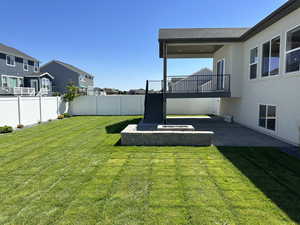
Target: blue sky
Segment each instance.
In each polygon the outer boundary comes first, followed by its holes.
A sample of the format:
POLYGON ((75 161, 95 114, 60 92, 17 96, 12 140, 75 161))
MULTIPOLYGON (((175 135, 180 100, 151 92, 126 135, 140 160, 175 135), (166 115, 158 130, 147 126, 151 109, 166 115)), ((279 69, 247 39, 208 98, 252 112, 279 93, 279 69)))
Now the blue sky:
MULTIPOLYGON (((76 1, 64 0, 27 0, 17 2, 5 1, 1 2, 1 14, 2 18, 0 42, 23 51, 45 63, 53 59, 57 59, 74 65, 95 75, 95 85, 101 87, 113 87, 121 89, 139 88, 144 87, 146 79, 162 79, 162 61, 158 56, 158 28, 228 27, 249 27, 254 25, 274 10, 283 4, 287 0, 253 0, 249 1, 233 0, 151 0, 93 0, 76 1)), ((175 60, 169 60, 169 75, 184 74, 190 74, 205 66, 211 67, 211 60, 175 60)))

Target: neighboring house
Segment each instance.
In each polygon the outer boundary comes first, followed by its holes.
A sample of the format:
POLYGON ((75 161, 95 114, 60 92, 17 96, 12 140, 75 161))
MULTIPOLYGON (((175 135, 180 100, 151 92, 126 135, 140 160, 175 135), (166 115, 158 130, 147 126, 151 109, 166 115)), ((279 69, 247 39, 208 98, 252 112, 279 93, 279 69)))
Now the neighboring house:
POLYGON ((166 121, 166 98, 207 97, 221 97, 220 115, 233 115, 235 121, 255 130, 268 134, 295 145, 300 144, 300 58, 300 0, 289 0, 283 6, 276 10, 252 28, 207 28, 185 29, 161 29, 159 33, 160 55, 164 60, 164 82, 168 81, 167 66, 167 58, 213 58, 213 71, 217 79, 212 81, 210 90, 201 90, 195 93, 183 93, 169 92, 165 84, 162 96, 149 95, 146 102, 145 115, 146 122, 156 122, 155 117, 166 121), (163 116, 159 117, 157 112, 151 112, 159 109, 163 116))
POLYGON ((36 59, 14 48, 7 46, 3 44, 0 44, 0 95, 29 95, 33 96, 38 94, 42 95, 46 95, 52 92, 52 81, 53 77, 48 73, 44 73, 40 72, 39 67, 39 61, 36 59))
POLYGON ((170 81, 168 82, 169 88, 170 91, 183 92, 191 92, 191 93, 199 91, 208 86, 213 78, 213 71, 207 68, 204 68, 188 76, 171 77, 170 81))
POLYGON ((121 91, 117 89, 113 88, 104 88, 104 93, 105 91, 106 95, 116 95, 120 94, 121 91))
POLYGON ((143 89, 132 89, 128 91, 128 94, 133 95, 144 95, 145 94, 145 90, 143 89))
POLYGON ((62 94, 66 92, 66 87, 71 83, 76 86, 80 88, 80 91, 87 92, 87 90, 94 86, 94 76, 74 66, 57 60, 53 60, 41 66, 40 70, 43 72, 49 72, 54 78, 53 90, 54 92, 58 92, 62 94))

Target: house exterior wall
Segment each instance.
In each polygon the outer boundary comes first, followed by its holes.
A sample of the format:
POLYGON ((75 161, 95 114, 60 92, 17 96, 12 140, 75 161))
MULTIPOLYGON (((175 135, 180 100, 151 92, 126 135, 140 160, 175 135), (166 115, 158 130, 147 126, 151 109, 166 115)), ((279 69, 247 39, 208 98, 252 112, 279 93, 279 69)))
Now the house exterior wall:
MULTIPOLYGON (((15 66, 10 66, 6 64, 6 55, 5 53, 1 53, 2 56, 0 58, 0 87, 2 87, 2 75, 5 75, 19 77, 23 77, 26 75, 30 75, 35 74, 33 65, 28 65, 28 71, 25 71, 23 68, 23 63, 15 61, 15 66), (2 55, 3 54, 5 55, 2 55)), ((23 58, 23 60, 29 60, 23 58)), ((35 62, 33 63, 38 63, 36 62, 35 62)))
POLYGON ((225 60, 225 74, 229 74, 230 76, 231 88, 231 96, 234 97, 241 97, 241 89, 242 75, 243 53, 243 44, 241 43, 231 43, 225 45, 214 54, 213 61, 213 70, 215 75, 217 72, 217 62, 223 59, 225 60))
POLYGON ((41 72, 47 72, 51 74, 54 78, 53 83, 53 92, 65 93, 66 92, 66 88, 70 82, 74 83, 74 85, 79 86, 79 74, 71 70, 70 70, 63 66, 57 63, 53 62, 50 63, 45 65, 40 68, 41 72))
POLYGON ((300 144, 300 133, 299 129, 300 125, 300 94, 299 90, 300 84, 300 72, 296 72, 289 74, 285 74, 285 58, 286 32, 300 24, 300 9, 298 9, 261 32, 257 34, 250 39, 241 44, 234 44, 229 47, 221 49, 215 56, 215 60, 223 56, 228 57, 230 66, 226 61, 227 70, 225 71, 233 74, 232 83, 233 97, 239 98, 225 98, 221 99, 220 111, 221 115, 233 115, 235 121, 251 128, 276 137, 292 144, 300 144), (262 44, 274 38, 279 35, 281 36, 280 45, 280 63, 278 76, 265 77, 261 77, 262 44), (276 131, 274 132, 258 126, 259 114, 259 104, 275 105, 277 108, 276 131), (257 79, 250 80, 249 76, 250 68, 249 64, 250 60, 250 49, 258 47, 258 70, 257 79), (236 75, 239 71, 241 76, 236 82, 236 75), (239 45, 239 47, 233 51, 231 47, 235 45, 239 45), (239 94, 237 96, 235 90, 239 90, 239 94))
POLYGON ((35 73, 34 70, 34 66, 28 65, 28 71, 24 71, 23 67, 23 63, 17 62, 14 63, 16 64, 14 67, 6 65, 6 58, 0 58, 0 74, 3 75, 7 75, 23 77, 25 75, 30 75, 35 73))

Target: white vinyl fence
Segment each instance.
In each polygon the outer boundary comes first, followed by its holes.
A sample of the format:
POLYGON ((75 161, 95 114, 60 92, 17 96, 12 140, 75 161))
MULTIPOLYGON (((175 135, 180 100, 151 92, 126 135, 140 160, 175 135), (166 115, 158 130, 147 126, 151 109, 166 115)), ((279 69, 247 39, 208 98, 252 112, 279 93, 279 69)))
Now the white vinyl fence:
POLYGON ((62 110, 64 113, 64 110, 61 103, 61 99, 58 97, 2 97, 0 100, 0 126, 8 125, 9 126, 15 127, 19 124, 26 125, 30 125, 38 123, 40 121, 47 121, 50 119, 56 119, 58 115, 62 110))
MULTIPOLYGON (((116 95, 114 96, 82 96, 77 98, 71 103, 70 110, 71 114, 76 115, 143 115, 144 111, 144 95, 116 95)), ((191 99, 168 99, 167 106, 167 114, 184 114, 188 115, 199 114, 219 114, 219 99, 213 98, 207 98, 195 99, 189 98, 191 99)))

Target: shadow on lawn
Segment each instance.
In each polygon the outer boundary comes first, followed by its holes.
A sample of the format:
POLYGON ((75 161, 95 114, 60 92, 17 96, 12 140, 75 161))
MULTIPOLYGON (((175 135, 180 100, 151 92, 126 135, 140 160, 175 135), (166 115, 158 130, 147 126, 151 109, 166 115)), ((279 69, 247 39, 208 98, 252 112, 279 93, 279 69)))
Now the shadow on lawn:
POLYGON ((139 118, 137 119, 127 120, 123 121, 113 124, 109 125, 105 127, 107 133, 112 134, 122 133, 121 132, 122 130, 126 128, 129 124, 137 124, 139 123, 141 119, 139 118))
POLYGON ((290 156, 276 149, 264 148, 234 148, 218 147, 218 150, 238 169, 259 189, 274 203, 290 217, 294 222, 299 223, 300 221, 300 163, 299 159, 290 156))

